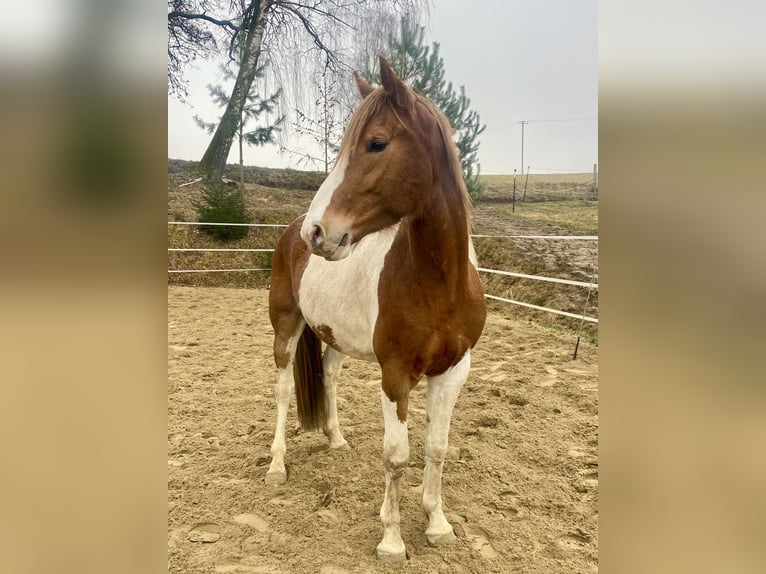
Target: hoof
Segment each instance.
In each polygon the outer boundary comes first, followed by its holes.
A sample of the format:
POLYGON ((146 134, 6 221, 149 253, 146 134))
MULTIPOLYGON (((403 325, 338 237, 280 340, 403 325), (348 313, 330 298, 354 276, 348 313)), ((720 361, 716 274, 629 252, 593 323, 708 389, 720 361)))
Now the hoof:
POLYGON ((268 485, 278 485, 285 484, 287 480, 287 476, 286 472, 267 472, 265 479, 265 483, 268 485))
POLYGON ((344 440, 345 441, 335 444, 330 443, 329 448, 333 450, 337 450, 346 451, 350 450, 350 447, 346 441, 344 440))
POLYGON ((406 551, 397 552, 393 552, 382 550, 379 547, 377 550, 377 556, 380 561, 384 563, 400 563, 406 561, 408 557, 406 551))
POLYGON ((440 534, 432 535, 426 534, 427 540, 429 545, 435 547, 446 545, 451 543, 455 541, 456 537, 452 529, 448 531, 440 534))

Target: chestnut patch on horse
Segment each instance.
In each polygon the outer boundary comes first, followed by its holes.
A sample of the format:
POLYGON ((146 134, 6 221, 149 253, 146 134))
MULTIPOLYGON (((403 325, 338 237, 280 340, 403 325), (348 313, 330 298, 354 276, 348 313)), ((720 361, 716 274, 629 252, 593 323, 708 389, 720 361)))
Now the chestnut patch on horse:
POLYGON ((272 277, 269 293, 269 313, 271 322, 275 332, 274 351, 274 357, 277 368, 283 369, 287 367, 290 361, 290 354, 288 348, 290 334, 295 334, 304 321, 299 308, 296 293, 310 254, 304 242, 300 240, 300 230, 303 218, 301 217, 291 223, 280 237, 272 259, 272 277), (283 283, 290 288, 283 288, 283 283))
POLYGON ((334 337, 332 329, 327 325, 322 324, 311 327, 313 330, 322 341, 334 349, 342 353, 342 349, 338 346, 337 342, 334 337))

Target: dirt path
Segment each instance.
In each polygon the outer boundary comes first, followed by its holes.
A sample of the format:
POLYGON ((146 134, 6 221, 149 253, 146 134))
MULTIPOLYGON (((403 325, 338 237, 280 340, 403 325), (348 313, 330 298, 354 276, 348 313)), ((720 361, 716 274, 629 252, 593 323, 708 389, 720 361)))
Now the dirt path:
POLYGON ((347 359, 340 377, 338 397, 340 425, 352 450, 328 452, 324 434, 298 432, 293 403, 288 421, 287 458, 289 481, 281 488, 264 485, 275 414, 273 388, 276 372, 271 356, 272 333, 268 319, 266 290, 168 287, 169 400, 168 413, 168 565, 171 573, 323 573, 403 572, 407 573, 510 572, 568 573, 597 571, 598 433, 597 348, 582 342, 577 362, 571 360, 574 337, 530 323, 512 320, 491 312, 485 330, 474 352, 472 372, 455 409, 443 482, 446 512, 459 538, 451 547, 429 548, 424 535, 426 520, 420 505, 425 417, 423 383, 413 391, 410 408, 411 463, 403 479, 402 532, 411 559, 399 567, 378 564, 374 551, 382 531, 377 515, 383 494, 382 429, 379 400, 380 373, 377 365, 347 359))

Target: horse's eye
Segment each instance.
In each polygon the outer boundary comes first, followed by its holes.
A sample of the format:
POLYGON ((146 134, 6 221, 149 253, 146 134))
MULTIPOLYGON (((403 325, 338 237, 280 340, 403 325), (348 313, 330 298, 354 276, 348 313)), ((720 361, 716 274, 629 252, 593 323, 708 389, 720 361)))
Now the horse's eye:
POLYGON ((387 147, 388 143, 383 141, 375 140, 371 140, 366 147, 367 151, 375 153, 381 152, 387 147))

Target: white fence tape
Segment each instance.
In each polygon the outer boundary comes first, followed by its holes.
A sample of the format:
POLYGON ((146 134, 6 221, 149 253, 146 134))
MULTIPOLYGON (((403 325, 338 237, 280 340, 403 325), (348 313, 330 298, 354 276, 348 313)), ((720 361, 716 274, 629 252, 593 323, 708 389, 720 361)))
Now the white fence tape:
POLYGON ((594 283, 583 282, 579 281, 555 278, 542 276, 530 275, 512 272, 496 270, 484 268, 478 268, 477 271, 501 275, 547 282, 550 282, 598 289, 598 285, 594 283))
POLYGON ((562 240, 573 240, 594 241, 598 241, 598 236, 575 235, 571 236, 557 235, 489 235, 475 234, 469 236, 473 238, 496 238, 519 239, 539 239, 562 240))
POLYGON ((484 294, 485 298, 496 300, 513 304, 538 310, 545 311, 577 319, 583 319, 590 322, 598 323, 598 319, 592 317, 580 315, 573 313, 567 312, 518 301, 495 296, 487 294, 484 294))
MULTIPOLYGON (((490 273, 513 277, 585 287, 598 289, 598 284, 571 280, 532 275, 482 268, 477 269, 481 272, 490 273)), ((594 323, 599 323, 597 318, 577 314, 522 302, 492 295, 484 294, 486 298, 578 319, 582 319, 594 323)), ((476 238, 538 239, 598 241, 598 236, 524 235, 488 235, 476 234, 469 237, 476 238)), ((214 222, 187 222, 169 221, 168 225, 226 226, 287 228, 287 225, 277 224, 218 223, 214 222)), ((217 248, 168 248, 168 252, 273 252, 273 249, 217 248)), ((257 268, 243 269, 177 270, 168 270, 168 273, 197 273, 220 272, 249 272, 272 271, 268 268, 257 268)))
POLYGON ((167 225, 184 225, 207 226, 233 226, 256 227, 262 227, 285 228, 289 226, 282 224, 242 223, 230 223, 208 222, 190 222, 168 221, 167 225))
POLYGON ((168 248, 168 252, 273 252, 275 249, 261 248, 168 248))
MULTIPOLYGON (((476 238, 497 238, 520 239, 540 239, 563 240, 576 240, 597 241, 599 236, 581 236, 577 235, 573 236, 551 235, 492 235, 474 234, 469 237, 476 238)), ((229 226, 262 227, 285 228, 289 226, 283 224, 266 224, 256 223, 252 224, 244 223, 197 222, 190 222, 168 221, 167 225, 184 225, 207 226, 229 226)))
POLYGON ((254 268, 252 269, 218 269, 186 270, 168 270, 168 273, 196 273, 219 272, 240 272, 263 271, 271 271, 271 268, 254 268))

